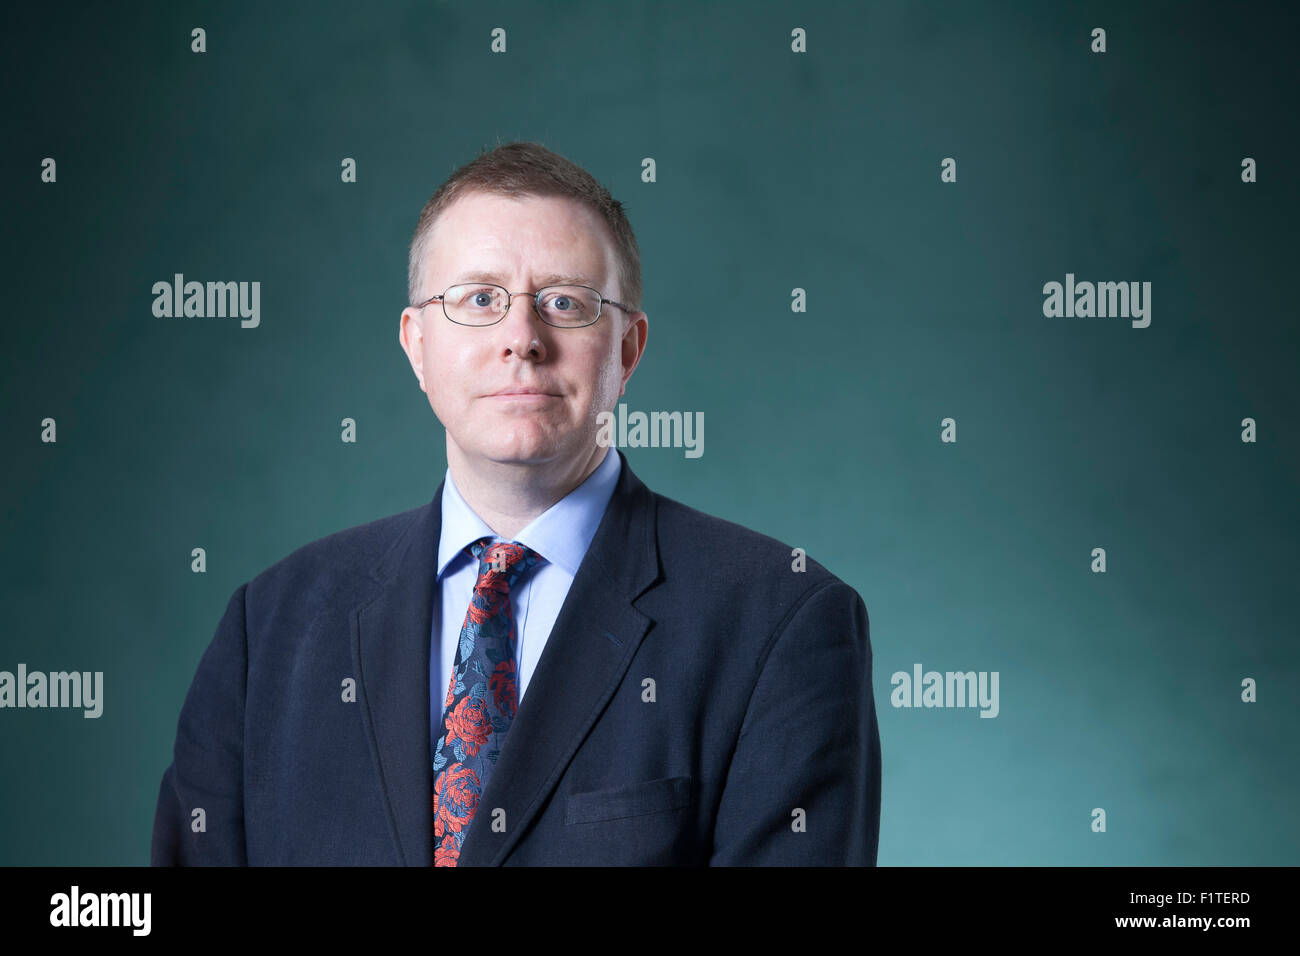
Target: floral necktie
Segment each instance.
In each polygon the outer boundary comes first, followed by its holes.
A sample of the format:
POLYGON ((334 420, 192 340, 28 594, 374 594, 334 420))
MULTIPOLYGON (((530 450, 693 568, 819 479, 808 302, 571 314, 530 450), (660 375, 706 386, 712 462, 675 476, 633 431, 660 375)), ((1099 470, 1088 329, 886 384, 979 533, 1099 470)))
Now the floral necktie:
POLYGON ((518 706, 515 657, 516 633, 510 598, 511 588, 523 574, 544 559, 525 546, 511 542, 490 543, 493 539, 484 536, 465 549, 479 562, 478 577, 461 631, 444 707, 441 736, 433 747, 433 791, 434 866, 456 866, 463 843, 518 706))

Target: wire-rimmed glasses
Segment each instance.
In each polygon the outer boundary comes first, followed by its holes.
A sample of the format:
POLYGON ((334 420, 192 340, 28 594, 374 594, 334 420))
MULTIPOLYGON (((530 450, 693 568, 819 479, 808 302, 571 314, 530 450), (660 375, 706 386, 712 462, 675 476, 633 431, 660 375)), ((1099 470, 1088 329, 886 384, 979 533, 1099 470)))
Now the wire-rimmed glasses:
POLYGON ((446 318, 454 323, 469 326, 491 326, 504 318, 515 296, 524 295, 532 298, 535 312, 544 323, 558 328, 578 328, 594 324, 601 315, 603 303, 608 303, 628 312, 632 311, 629 307, 603 296, 591 287, 579 285, 548 286, 533 293, 511 293, 504 288, 491 283, 471 282, 452 286, 441 295, 436 295, 412 307, 421 308, 436 300, 441 302, 446 318))

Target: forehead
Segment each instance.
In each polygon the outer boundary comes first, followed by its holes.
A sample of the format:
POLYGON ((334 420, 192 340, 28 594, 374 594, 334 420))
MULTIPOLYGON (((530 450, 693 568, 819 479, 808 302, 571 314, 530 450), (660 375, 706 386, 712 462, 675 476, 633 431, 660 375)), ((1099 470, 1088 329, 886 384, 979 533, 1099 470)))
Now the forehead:
POLYGON ((503 280, 523 276, 585 278, 602 290, 614 273, 614 253, 607 226, 595 212, 576 200, 560 197, 525 196, 517 198, 475 190, 460 197, 444 209, 431 231, 425 270, 437 282, 495 275, 503 280))

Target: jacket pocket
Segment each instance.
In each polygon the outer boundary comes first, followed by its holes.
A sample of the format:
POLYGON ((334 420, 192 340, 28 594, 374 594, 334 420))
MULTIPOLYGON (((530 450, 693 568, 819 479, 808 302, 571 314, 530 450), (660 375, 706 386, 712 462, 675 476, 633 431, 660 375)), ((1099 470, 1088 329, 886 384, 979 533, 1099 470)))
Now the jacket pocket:
POLYGON ((569 794, 566 799, 565 824, 581 824, 630 817, 677 809, 689 804, 692 778, 688 775, 669 778, 663 778, 594 791, 569 794))

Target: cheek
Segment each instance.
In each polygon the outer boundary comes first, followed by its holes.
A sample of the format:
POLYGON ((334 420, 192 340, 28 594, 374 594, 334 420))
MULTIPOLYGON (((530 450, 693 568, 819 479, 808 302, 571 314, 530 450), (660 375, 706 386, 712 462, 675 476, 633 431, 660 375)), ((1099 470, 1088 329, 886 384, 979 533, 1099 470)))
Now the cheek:
POLYGON ((431 343, 426 341, 423 354, 423 363, 426 385, 431 394, 436 392, 442 402, 455 401, 457 395, 464 392, 466 383, 472 380, 473 357, 469 348, 462 345, 458 347, 454 342, 436 341, 431 343))
POLYGON ((622 367, 618 349, 602 353, 599 359, 599 367, 595 376, 594 397, 597 401, 602 401, 618 394, 622 379, 622 367))

